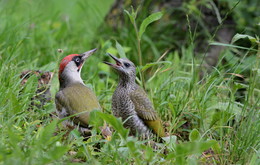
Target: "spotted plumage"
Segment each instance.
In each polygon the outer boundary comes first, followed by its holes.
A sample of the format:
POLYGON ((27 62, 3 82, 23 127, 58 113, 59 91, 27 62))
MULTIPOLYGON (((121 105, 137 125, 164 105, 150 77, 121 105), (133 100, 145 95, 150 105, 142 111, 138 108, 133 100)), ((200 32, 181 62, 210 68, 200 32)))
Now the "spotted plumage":
POLYGON ((136 70, 135 66, 132 62, 127 59, 119 59, 111 55, 110 55, 116 62, 116 64, 112 64, 107 62, 104 62, 109 65, 115 69, 119 75, 119 82, 117 87, 112 97, 112 109, 113 113, 116 117, 120 117, 123 119, 125 127, 130 129, 130 133, 134 135, 138 135, 147 137, 151 137, 155 134, 160 137, 164 137, 165 135, 164 128, 163 128, 161 120, 154 109, 152 104, 144 90, 139 86, 135 82, 136 74, 136 70))

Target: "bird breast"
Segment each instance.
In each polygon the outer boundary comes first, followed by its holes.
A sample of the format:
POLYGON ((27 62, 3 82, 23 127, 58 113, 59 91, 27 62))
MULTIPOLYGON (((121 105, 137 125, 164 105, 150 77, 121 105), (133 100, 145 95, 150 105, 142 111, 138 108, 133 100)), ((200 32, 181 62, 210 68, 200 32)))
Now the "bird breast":
POLYGON ((150 132, 148 128, 144 123, 139 117, 136 112, 134 104, 131 99, 130 97, 130 93, 135 89, 129 89, 121 87, 117 87, 117 88, 114 93, 112 99, 112 108, 113 114, 117 117, 121 117, 124 123, 124 125, 126 128, 130 128, 130 134, 134 134, 133 135, 137 132, 140 134, 150 135, 150 132))
POLYGON ((123 120, 127 119, 128 117, 132 115, 136 115, 135 108, 133 103, 130 98, 130 95, 129 95, 132 90, 125 88, 117 87, 117 88, 114 93, 112 99, 113 105, 112 103, 112 108, 113 114, 117 117, 122 117, 123 120))

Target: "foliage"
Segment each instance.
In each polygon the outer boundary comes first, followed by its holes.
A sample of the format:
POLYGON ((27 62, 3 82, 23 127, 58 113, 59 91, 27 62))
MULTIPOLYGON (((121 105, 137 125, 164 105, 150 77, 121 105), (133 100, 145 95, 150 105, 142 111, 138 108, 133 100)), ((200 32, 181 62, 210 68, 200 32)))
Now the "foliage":
POLYGON ((214 11, 221 13, 217 16, 220 21, 224 19, 223 15, 233 12, 235 17, 252 23, 237 24, 237 33, 230 44, 217 42, 213 39, 216 33, 217 25, 213 30, 208 28, 203 21, 204 16, 200 9, 200 4, 209 8, 214 1, 186 1, 177 9, 161 8, 160 12, 150 9, 152 2, 145 1, 140 4, 138 9, 129 12, 127 4, 122 10, 124 23, 114 29, 104 20, 114 1, 85 1, 81 0, 71 1, 36 1, 24 0, 9 1, 1 0, 0 5, 0 105, 0 164, 72 164, 76 163, 101 164, 259 164, 260 138, 260 121, 259 117, 260 99, 260 54, 259 35, 255 29, 256 19, 248 19, 257 12, 250 11, 257 7, 256 2, 240 6, 247 3, 241 1, 233 10, 235 3, 223 0, 220 4, 228 4, 228 8, 214 11), (70 131, 63 130, 60 122, 55 115, 55 105, 53 99, 42 108, 30 107, 31 99, 35 94, 38 82, 36 76, 31 76, 28 80, 25 87, 21 87, 20 73, 24 70, 47 70, 56 73, 51 83, 51 92, 53 97, 58 89, 57 71, 59 62, 65 55, 73 53, 81 53, 95 47, 99 48, 97 53, 88 59, 82 71, 82 77, 87 86, 91 87, 98 97, 103 110, 102 112, 93 112, 91 123, 93 127, 91 137, 87 140, 80 136, 77 130, 70 131), (156 148, 147 140, 141 140, 134 137, 128 136, 128 130, 124 128, 121 120, 114 117, 111 113, 111 97, 117 84, 117 76, 105 65, 100 62, 107 59, 106 52, 131 59, 137 66, 140 74, 136 81, 141 84, 145 84, 146 90, 156 110, 163 120, 168 133, 172 136, 164 138, 162 143, 156 143, 156 148), (211 41, 209 45, 216 45, 225 47, 217 64, 210 73, 199 79, 205 49, 200 48, 202 53, 195 53, 202 35, 211 41), (111 138, 104 139, 99 128, 105 123, 109 124, 113 131, 111 138), (62 49, 60 54, 56 49, 62 49), (247 17, 247 12, 252 13, 247 17), (194 21, 196 26, 193 30, 194 21))

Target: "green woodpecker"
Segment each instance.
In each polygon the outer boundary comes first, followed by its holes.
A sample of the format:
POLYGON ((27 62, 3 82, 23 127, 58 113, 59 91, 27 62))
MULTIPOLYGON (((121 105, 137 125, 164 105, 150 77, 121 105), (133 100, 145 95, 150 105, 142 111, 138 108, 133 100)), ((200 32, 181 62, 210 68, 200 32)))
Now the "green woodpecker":
POLYGON ((94 49, 81 54, 73 54, 69 55, 62 59, 59 69, 59 76, 60 88, 56 95, 55 100, 56 106, 56 110, 59 118, 69 117, 67 116, 76 115, 68 120, 71 120, 62 122, 66 127, 73 128, 78 127, 79 132, 83 135, 86 136, 90 134, 89 123, 90 111, 100 109, 100 106, 97 98, 90 88, 86 87, 81 77, 80 72, 81 74, 81 69, 86 59, 96 51, 96 49, 94 49))
POLYGON ((116 70, 119 75, 119 82, 117 87, 112 97, 112 108, 113 114, 117 117, 121 117, 124 122, 124 126, 130 129, 130 134, 135 135, 139 135, 142 137, 148 138, 153 136, 153 133, 160 137, 165 137, 165 133, 162 124, 161 120, 158 116, 153 107, 151 102, 143 89, 135 83, 136 73, 136 68, 134 64, 130 60, 126 59, 119 59, 114 56, 110 54, 109 55, 115 60, 116 64, 112 64, 108 62, 103 62, 116 70))

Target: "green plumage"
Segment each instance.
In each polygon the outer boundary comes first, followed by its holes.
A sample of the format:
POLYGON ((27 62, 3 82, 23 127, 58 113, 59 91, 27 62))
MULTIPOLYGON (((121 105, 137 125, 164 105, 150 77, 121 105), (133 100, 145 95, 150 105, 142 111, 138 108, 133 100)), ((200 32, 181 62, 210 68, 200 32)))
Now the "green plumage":
POLYGON ((63 117, 73 115, 79 113, 81 113, 72 119, 75 124, 79 124, 83 126, 87 127, 89 122, 89 112, 96 109, 100 109, 100 106, 96 97, 92 91, 84 85, 80 83, 74 83, 59 91, 56 95, 56 102, 57 110, 62 116, 64 112, 65 109, 65 113, 68 113, 63 117), (87 113, 82 113, 84 111, 87 113))
POLYGON ((80 75, 82 66, 84 65, 86 59, 94 53, 98 49, 92 49, 92 50, 85 52, 81 54, 72 54, 65 57, 61 60, 59 70, 59 75, 60 89, 57 93, 55 99, 56 107, 56 111, 59 118, 64 118, 69 117, 68 120, 63 121, 63 124, 66 129, 72 129, 77 128, 80 133, 84 136, 88 136, 91 134, 91 130, 89 128, 90 113, 91 111, 100 109, 100 104, 99 106, 98 100, 95 95, 90 89, 85 86, 83 81, 80 75))

